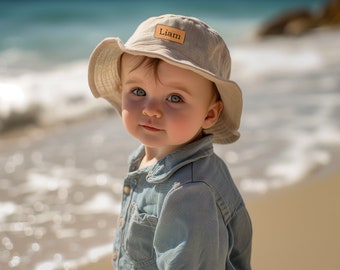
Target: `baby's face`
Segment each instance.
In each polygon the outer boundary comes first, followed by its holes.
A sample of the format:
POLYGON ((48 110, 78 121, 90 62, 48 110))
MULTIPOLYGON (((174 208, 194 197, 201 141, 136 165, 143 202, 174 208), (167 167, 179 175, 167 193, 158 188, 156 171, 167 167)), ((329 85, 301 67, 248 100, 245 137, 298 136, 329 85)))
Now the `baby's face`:
POLYGON ((121 61, 121 78, 122 106, 122 120, 128 132, 141 141, 144 145, 152 147, 166 147, 173 150, 195 139, 200 134, 202 130, 210 127, 217 121, 219 114, 222 109, 222 103, 215 100, 215 94, 212 82, 205 78, 191 71, 174 66, 163 61, 159 61, 155 66, 151 66, 152 61, 142 61, 144 57, 124 54, 121 61))

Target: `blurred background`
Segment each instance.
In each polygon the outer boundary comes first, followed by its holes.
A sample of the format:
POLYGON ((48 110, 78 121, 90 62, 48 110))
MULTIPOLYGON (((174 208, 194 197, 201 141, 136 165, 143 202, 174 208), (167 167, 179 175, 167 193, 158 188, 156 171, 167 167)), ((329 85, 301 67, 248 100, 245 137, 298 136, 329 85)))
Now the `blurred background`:
POLYGON ((95 260, 111 251, 116 216, 119 212, 121 183, 127 168, 126 162, 129 154, 139 143, 127 135, 113 109, 104 101, 93 98, 87 85, 87 62, 92 50, 104 37, 119 37, 125 42, 139 23, 149 17, 166 13, 175 13, 198 17, 216 29, 226 41, 232 57, 232 79, 242 87, 244 98, 244 109, 241 128, 241 138, 237 143, 227 146, 216 145, 216 151, 226 162, 242 193, 248 200, 289 185, 318 176, 335 167, 340 145, 340 56, 339 1, 309 0, 220 0, 170 1, 58 0, 3 0, 0 4, 0 269, 71 269, 95 260), (326 8, 330 3, 335 3, 331 8, 326 8))

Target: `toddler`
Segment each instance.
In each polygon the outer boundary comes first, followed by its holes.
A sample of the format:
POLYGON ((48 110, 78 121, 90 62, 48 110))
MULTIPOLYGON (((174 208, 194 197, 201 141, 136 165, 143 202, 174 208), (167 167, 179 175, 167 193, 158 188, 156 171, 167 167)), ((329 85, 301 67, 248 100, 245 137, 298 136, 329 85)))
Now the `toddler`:
POLYGON ((168 14, 150 18, 142 22, 127 42, 123 44, 119 38, 108 38, 103 40, 92 53, 89 64, 89 84, 94 96, 104 98, 112 104, 121 116, 124 126, 129 133, 140 141, 141 145, 130 157, 128 174, 124 181, 122 204, 115 237, 113 255, 114 269, 174 269, 216 270, 223 269, 251 269, 250 262, 252 235, 251 222, 242 198, 234 183, 226 165, 214 152, 212 143, 227 144, 237 140, 242 108, 242 94, 237 84, 229 80, 231 65, 229 52, 225 43, 216 31, 197 18, 168 14))

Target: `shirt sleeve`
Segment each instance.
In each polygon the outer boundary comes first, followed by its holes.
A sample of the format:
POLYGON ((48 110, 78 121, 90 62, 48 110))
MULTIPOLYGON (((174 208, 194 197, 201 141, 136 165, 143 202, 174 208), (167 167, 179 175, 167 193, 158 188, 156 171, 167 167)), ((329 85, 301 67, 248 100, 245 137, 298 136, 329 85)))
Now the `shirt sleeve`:
POLYGON ((162 270, 198 269, 202 270, 221 269, 225 269, 226 265, 226 259, 228 252, 228 234, 222 218, 216 203, 214 194, 204 182, 187 183, 171 191, 165 199, 155 232, 154 247, 156 252, 158 268, 162 270))

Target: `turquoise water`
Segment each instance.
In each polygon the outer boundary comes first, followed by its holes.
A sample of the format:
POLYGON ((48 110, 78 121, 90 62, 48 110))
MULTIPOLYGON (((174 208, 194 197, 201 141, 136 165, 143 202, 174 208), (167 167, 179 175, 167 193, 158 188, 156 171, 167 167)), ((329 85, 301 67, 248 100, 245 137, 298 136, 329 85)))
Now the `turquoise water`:
POLYGON ((8 68, 17 68, 19 64, 29 68, 42 66, 45 68, 63 62, 86 58, 93 47, 100 39, 109 36, 118 36, 125 40, 130 36, 137 24, 148 17, 168 13, 175 13, 199 17, 213 24, 218 31, 223 30, 228 40, 242 37, 260 23, 281 11, 299 7, 304 7, 313 9, 320 6, 321 0, 302 0, 296 1, 292 0, 284 1, 277 0, 273 1, 259 0, 220 1, 216 0, 210 1, 183 1, 179 0, 171 1, 117 1, 101 0, 97 1, 83 0, 63 0, 59 1, 43 0, 9 0, 1 2, 0 7, 0 56, 8 60, 0 62, 0 69, 3 74, 5 63, 8 68), (8 59, 11 51, 13 58, 17 57, 23 59, 20 63, 15 59, 8 59), (26 61, 30 63, 21 63, 26 61))

